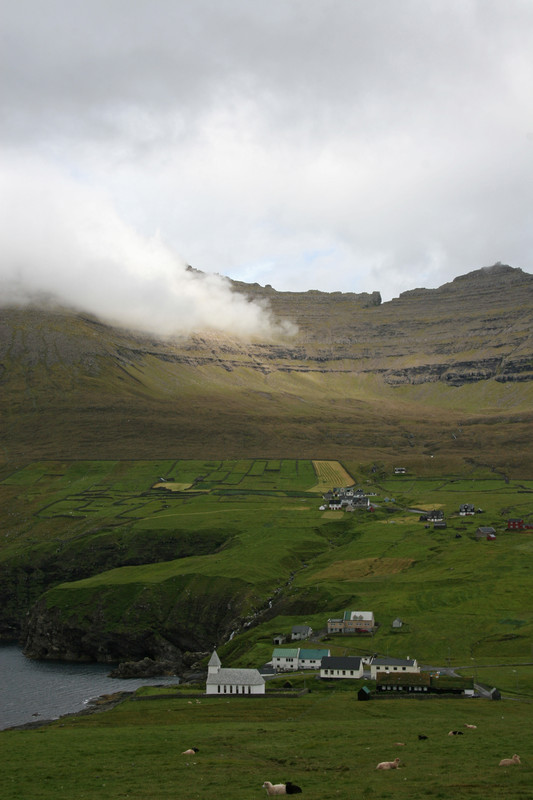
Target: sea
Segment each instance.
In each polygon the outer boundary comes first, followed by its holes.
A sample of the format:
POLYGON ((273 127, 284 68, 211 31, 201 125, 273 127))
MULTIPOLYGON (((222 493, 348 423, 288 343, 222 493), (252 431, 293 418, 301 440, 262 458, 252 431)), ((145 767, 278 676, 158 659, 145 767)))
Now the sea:
POLYGON ((90 701, 102 695, 122 691, 133 691, 143 685, 175 685, 180 682, 178 676, 144 679, 123 679, 107 677, 116 664, 73 663, 50 661, 38 661, 27 659, 18 646, 10 644, 0 644, 0 730, 33 722, 56 719, 66 714, 78 712, 87 708, 90 701))

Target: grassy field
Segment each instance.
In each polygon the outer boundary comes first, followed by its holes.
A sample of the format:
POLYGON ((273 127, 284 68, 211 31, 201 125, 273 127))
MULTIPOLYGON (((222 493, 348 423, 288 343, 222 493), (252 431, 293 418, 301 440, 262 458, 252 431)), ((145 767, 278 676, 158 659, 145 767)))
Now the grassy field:
POLYGON ((188 631, 204 629, 207 642, 218 641, 235 665, 254 666, 270 658, 272 636, 302 621, 323 632, 329 616, 339 616, 346 608, 373 610, 379 627, 371 639, 336 642, 337 652, 351 651, 353 647, 400 656, 414 655, 420 662, 468 666, 472 658, 490 665, 532 662, 533 612, 530 599, 533 531, 506 531, 507 517, 533 518, 533 481, 489 477, 483 469, 468 476, 446 475, 433 478, 373 472, 363 465, 331 463, 336 482, 343 468, 371 493, 374 512, 336 513, 320 511, 321 496, 313 492, 319 473, 310 461, 257 459, 253 460, 126 462, 39 462, 12 473, 0 484, 1 512, 5 525, 0 547, 3 613, 24 613, 47 588, 47 605, 91 625, 91 614, 103 613, 108 633, 152 629, 171 637, 185 625, 188 631), (420 509, 443 508, 448 528, 438 531, 419 522, 420 509), (479 524, 495 527, 496 541, 476 540, 473 534, 479 524), (470 502, 483 511, 470 518, 457 515, 460 503, 470 502), (188 484, 189 488, 180 492, 151 487, 168 483, 188 484), (391 627, 395 616, 405 621, 400 631, 391 627), (232 630, 238 630, 230 644, 222 645, 232 630), (243 629, 243 620, 255 623, 243 629))
POLYGON ((533 798, 533 719, 531 703, 469 699, 407 699, 358 701, 355 691, 312 692, 299 697, 219 698, 168 696, 142 701, 129 700, 102 714, 63 718, 44 728, 0 732, 3 759, 0 777, 0 797, 12 800, 40 799, 99 800, 103 797, 155 800, 180 797, 184 800, 218 800, 222 795, 239 799, 264 796, 263 781, 280 782, 290 780, 302 787, 304 798, 395 798, 399 800, 420 800, 450 798, 457 800, 495 800, 504 793, 511 798, 533 798), (520 754, 523 764, 510 768, 498 767, 499 760, 515 753, 520 754), (378 761, 401 758, 399 770, 376 771, 378 761), (181 755, 182 751, 195 745, 199 750, 195 757, 181 755), (448 737, 449 730, 463 730, 465 735, 448 737), (476 730, 465 729, 465 723, 478 725, 476 730))

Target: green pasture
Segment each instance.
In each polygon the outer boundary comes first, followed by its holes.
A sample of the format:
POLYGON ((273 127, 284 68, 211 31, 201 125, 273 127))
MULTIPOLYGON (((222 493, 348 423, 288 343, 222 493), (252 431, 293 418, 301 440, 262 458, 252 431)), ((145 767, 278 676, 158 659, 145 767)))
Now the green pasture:
POLYGON ((356 691, 313 691, 298 697, 218 698, 166 692, 164 696, 140 700, 130 699, 104 713, 66 717, 40 729, 1 731, 2 767, 0 774, 0 796, 14 800, 69 798, 73 800, 99 800, 103 797, 155 800, 180 797, 186 800, 215 800, 230 795, 237 800, 266 796, 261 786, 266 779, 274 783, 290 780, 303 788, 302 796, 313 800, 326 797, 409 800, 438 800, 452 797, 456 800, 497 800, 503 793, 512 798, 532 798, 533 765, 533 717, 530 703, 471 699, 387 699, 358 702, 356 691), (375 770, 378 762, 400 757, 400 768, 389 771, 375 770), (519 753, 523 764, 509 768, 498 766, 500 759, 519 753), (194 758, 180 754, 192 746, 199 748, 194 758), (447 736, 450 730, 464 730, 464 736, 447 736), (476 730, 465 729, 465 723, 477 725, 476 730))
POLYGON ((324 632, 328 617, 338 616, 346 609, 372 610, 379 625, 373 639, 331 644, 338 655, 358 647, 391 655, 416 657, 421 662, 464 666, 473 657, 491 664, 532 661, 533 611, 530 598, 533 531, 506 531, 509 515, 533 519, 533 482, 447 475, 430 478, 384 476, 359 467, 366 488, 375 492, 373 513, 320 512, 320 498, 304 491, 317 483, 312 461, 283 459, 189 461, 177 459, 165 461, 38 462, 8 476, 0 484, 0 513, 5 525, 0 545, 5 607, 18 613, 48 589, 47 604, 73 612, 98 604, 104 591, 110 631, 129 601, 138 602, 137 623, 158 628, 174 597, 176 621, 187 596, 204 607, 209 590, 222 599, 234 596, 232 629, 243 622, 236 609, 245 610, 255 624, 240 631, 228 646, 228 655, 236 665, 250 666, 270 659, 271 637, 303 621, 324 632), (440 531, 419 521, 419 508, 443 507, 448 527, 440 531), (175 492, 150 488, 162 478, 212 490, 175 492), (478 525, 493 525, 498 537, 491 543, 473 536, 478 525), (464 501, 484 510, 473 517, 460 517, 457 510, 464 501), (397 616, 406 623, 398 631, 390 625, 397 616))

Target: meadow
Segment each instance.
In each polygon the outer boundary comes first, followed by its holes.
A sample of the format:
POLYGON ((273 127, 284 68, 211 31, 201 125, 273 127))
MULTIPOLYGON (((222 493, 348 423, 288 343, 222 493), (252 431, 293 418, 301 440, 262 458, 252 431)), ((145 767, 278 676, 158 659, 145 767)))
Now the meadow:
POLYGON ((472 699, 389 699, 358 702, 356 692, 337 689, 308 693, 297 697, 269 696, 258 698, 210 698, 166 690, 146 700, 132 698, 103 713, 65 717, 46 726, 30 730, 12 730, 0 732, 3 760, 0 776, 0 797, 12 800, 68 798, 72 800, 99 800, 103 797, 155 800, 178 797, 182 800, 215 800, 226 795, 238 800, 265 796, 263 781, 280 782, 290 780, 302 787, 304 798, 350 798, 412 800, 452 798, 456 800, 495 800, 503 794, 513 798, 533 798, 533 719, 531 703, 472 699), (398 770, 376 771, 378 761, 401 758, 398 770), (521 756, 521 766, 499 767, 499 760, 517 753, 521 756), (193 745, 200 751, 193 757, 180 754, 193 745), (464 736, 447 736, 449 730, 464 730, 464 736), (474 731, 464 728, 465 723, 478 725, 474 731))

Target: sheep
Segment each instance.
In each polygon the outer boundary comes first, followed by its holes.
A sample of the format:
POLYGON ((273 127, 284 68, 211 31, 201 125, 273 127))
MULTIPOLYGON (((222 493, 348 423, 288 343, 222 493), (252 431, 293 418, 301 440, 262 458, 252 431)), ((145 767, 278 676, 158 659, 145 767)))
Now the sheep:
POLYGON ((301 793, 302 789, 298 786, 289 781, 285 784, 282 783, 273 785, 270 781, 265 781, 263 784, 263 788, 265 788, 268 796, 280 795, 297 793, 301 793))
POLYGON ((181 754, 188 755, 194 755, 198 752, 198 748, 194 747, 181 752, 183 753, 181 754))
POLYGON ((429 738, 426 735, 422 734, 418 734, 418 739, 421 740, 426 740, 429 738))
POLYGON ((517 754, 513 754, 512 758, 506 758, 502 759, 499 763, 499 766, 509 766, 517 764, 521 764, 521 762, 520 758, 517 754))
POLYGON ((477 725, 473 724, 464 723, 466 724, 464 726, 469 729, 477 729, 477 725))
POLYGON ((453 730, 448 733, 448 736, 463 735, 464 735, 462 731, 454 730, 453 730))
POLYGON ((382 770, 397 769, 401 760, 397 757, 392 761, 388 761, 380 762, 375 769, 382 770))
POLYGON ((286 785, 286 793, 289 794, 297 793, 301 793, 302 791, 301 787, 298 786, 287 780, 286 785))

